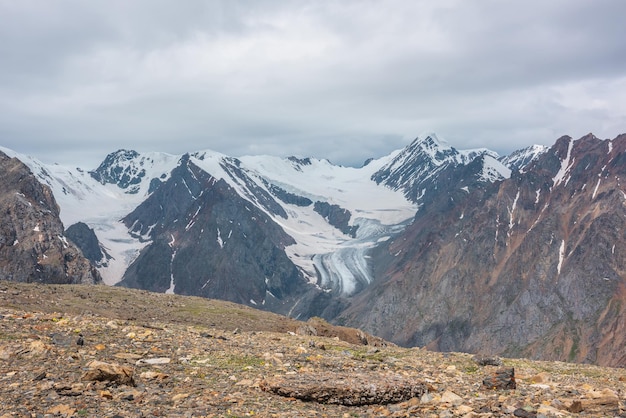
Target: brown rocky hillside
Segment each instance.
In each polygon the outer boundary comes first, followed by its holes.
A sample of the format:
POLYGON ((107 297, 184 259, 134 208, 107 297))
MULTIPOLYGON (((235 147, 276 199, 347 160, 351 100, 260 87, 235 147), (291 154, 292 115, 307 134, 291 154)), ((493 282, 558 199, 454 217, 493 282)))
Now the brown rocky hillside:
POLYGON ((361 293, 352 298, 350 306, 335 319, 344 325, 355 326, 402 345, 423 346, 439 351, 487 352, 504 356, 578 362, 621 367, 626 366, 626 208, 626 134, 611 140, 604 140, 588 135, 577 140, 563 136, 546 152, 522 171, 513 172, 509 179, 474 188, 466 183, 476 168, 472 162, 464 171, 450 171, 441 176, 448 182, 445 193, 438 193, 418 211, 413 223, 401 235, 385 244, 373 258, 377 279, 361 293))
POLYGON ((420 417, 489 417, 626 416, 626 370, 568 363, 478 357, 457 353, 438 353, 419 348, 401 348, 353 329, 334 327, 317 318, 305 323, 226 302, 102 286, 66 285, 46 285, 0 282, 0 417, 321 417, 415 416, 420 417))

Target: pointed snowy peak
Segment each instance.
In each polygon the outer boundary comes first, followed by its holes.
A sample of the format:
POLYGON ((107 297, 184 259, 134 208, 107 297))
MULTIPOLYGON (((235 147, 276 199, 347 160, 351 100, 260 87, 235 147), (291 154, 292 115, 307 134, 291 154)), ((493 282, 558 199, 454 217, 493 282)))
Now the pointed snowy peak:
POLYGON ((398 160, 403 157, 409 157, 429 158, 435 165, 439 165, 453 158, 458 152, 448 144, 445 140, 440 139, 436 134, 432 133, 422 137, 418 137, 407 147, 401 153, 396 160, 398 160))
POLYGON ((98 168, 89 172, 90 176, 102 184, 115 184, 120 188, 125 190, 126 194, 137 194, 141 189, 143 184, 149 183, 152 179, 157 178, 165 179, 170 171, 177 165, 178 157, 163 153, 152 153, 140 154, 133 150, 127 150, 121 149, 108 155, 98 168))
POLYGON ((499 158, 499 161, 510 169, 523 172, 526 167, 540 156, 548 151, 549 147, 541 145, 534 145, 515 151, 509 155, 499 158))
POLYGON ((117 184, 122 188, 126 188, 132 180, 131 176, 128 175, 129 167, 133 166, 132 161, 138 157, 140 154, 133 150, 127 150, 121 149, 109 154, 96 170, 90 172, 92 177, 103 184, 110 183, 117 184))
MULTIPOLYGON (((403 190, 407 199, 417 203, 428 189, 436 189, 438 175, 447 168, 469 164, 476 159, 483 156, 490 156, 490 161, 499 157, 495 152, 485 149, 457 150, 433 133, 425 136, 416 138, 413 142, 401 151, 379 170, 372 175, 372 180, 379 184, 382 183, 395 190, 403 190)), ((484 181, 492 181, 500 176, 494 173, 484 176, 484 181)), ((502 171, 500 166, 496 173, 506 175, 506 170, 502 171)))

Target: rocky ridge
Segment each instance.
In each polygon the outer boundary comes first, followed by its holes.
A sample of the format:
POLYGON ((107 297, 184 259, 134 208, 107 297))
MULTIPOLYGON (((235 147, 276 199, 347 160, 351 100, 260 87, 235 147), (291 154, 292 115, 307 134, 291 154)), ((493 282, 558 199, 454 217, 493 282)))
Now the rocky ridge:
POLYGON ((226 302, 102 286, 42 285, 0 282, 0 377, 1 417, 78 417, 82 416, 125 417, 209 417, 242 416, 287 417, 457 417, 497 417, 626 416, 626 371, 620 369, 552 362, 476 357, 467 354, 431 352, 421 348, 403 349, 355 330, 335 328, 318 319, 304 323, 226 302), (500 390, 496 379, 502 376, 507 380, 500 390))
POLYGON ((97 271, 83 255, 80 250, 65 238, 63 225, 59 218, 59 208, 50 189, 39 182, 27 166, 17 159, 0 152, 0 175, 3 179, 0 183, 0 278, 22 282, 73 283, 98 283, 101 279, 97 271))

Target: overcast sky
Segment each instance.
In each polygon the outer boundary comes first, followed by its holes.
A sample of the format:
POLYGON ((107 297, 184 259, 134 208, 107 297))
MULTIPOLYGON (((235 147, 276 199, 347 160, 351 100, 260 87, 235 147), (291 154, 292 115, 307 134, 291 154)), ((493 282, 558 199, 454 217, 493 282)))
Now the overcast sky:
POLYGON ((577 138, 591 132, 604 139, 626 131, 626 1, 620 0, 431 0, 340 0, 167 1, 163 0, 0 0, 0 145, 52 162, 94 168, 108 153, 122 148, 178 154, 207 148, 234 156, 257 154, 312 156, 347 165, 360 165, 368 156, 378 157, 402 147, 423 132, 434 131, 458 149, 486 147, 503 154, 533 143, 549 145, 565 133, 577 138))

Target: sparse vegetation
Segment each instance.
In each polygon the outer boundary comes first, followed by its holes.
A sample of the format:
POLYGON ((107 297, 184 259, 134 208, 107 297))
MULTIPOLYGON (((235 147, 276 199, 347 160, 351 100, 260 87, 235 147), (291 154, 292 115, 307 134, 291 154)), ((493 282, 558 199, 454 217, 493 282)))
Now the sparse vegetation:
MULTIPOLYGON (((76 416, 138 416, 139 412, 178 417, 187 415, 215 417, 256 415, 284 417, 305 416, 423 416, 448 412, 458 415, 489 412, 495 416, 508 416, 521 405, 530 411, 557 412, 556 405, 566 408, 574 395, 588 408, 601 408, 585 416, 611 416, 624 414, 614 393, 626 393, 626 376, 622 370, 558 362, 541 362, 524 359, 504 359, 504 367, 515 367, 519 391, 494 391, 481 388, 483 377, 497 369, 493 366, 479 366, 470 354, 430 352, 424 349, 352 344, 334 337, 294 334, 304 324, 277 315, 223 302, 104 287, 90 288, 86 298, 87 287, 57 286, 53 292, 46 286, 11 283, 4 285, 0 298, 0 371, 4 382, 0 387, 4 412, 24 417, 34 414, 76 416), (408 384, 427 389, 429 393, 388 405, 382 404, 351 406, 288 399, 261 389, 271 380, 289 382, 291 377, 320 395, 329 391, 341 396, 365 390, 365 396, 381 399, 408 384), (94 360, 108 364, 127 366, 134 374, 136 388, 110 382, 85 382, 81 378, 94 360), (78 334, 84 335, 84 346, 76 343, 78 334), (8 305, 19 304, 19 310, 8 305)), ((355 330, 334 328, 331 324, 316 318, 305 325, 324 327, 324 332, 337 331, 338 335, 354 337, 355 330)))

